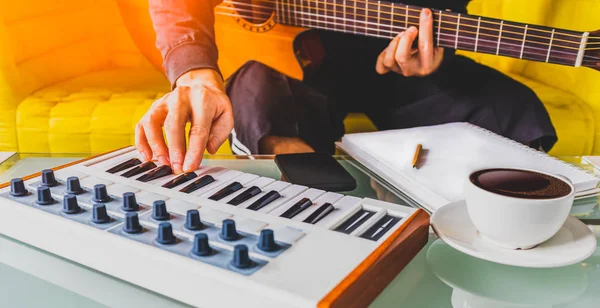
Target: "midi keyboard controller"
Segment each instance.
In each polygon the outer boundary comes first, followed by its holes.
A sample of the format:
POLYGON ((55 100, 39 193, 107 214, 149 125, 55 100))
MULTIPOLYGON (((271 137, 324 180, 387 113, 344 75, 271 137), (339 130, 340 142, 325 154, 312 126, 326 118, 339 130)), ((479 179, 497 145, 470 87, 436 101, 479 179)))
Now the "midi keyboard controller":
POLYGON ((293 184, 270 178, 218 167, 202 166, 194 172, 174 175, 169 166, 141 161, 134 148, 129 147, 51 170, 44 170, 29 177, 14 179, 0 187, 0 233, 97 270, 190 305, 204 307, 347 307, 368 305, 419 251, 427 241, 429 217, 423 210, 367 198, 359 198, 293 184))

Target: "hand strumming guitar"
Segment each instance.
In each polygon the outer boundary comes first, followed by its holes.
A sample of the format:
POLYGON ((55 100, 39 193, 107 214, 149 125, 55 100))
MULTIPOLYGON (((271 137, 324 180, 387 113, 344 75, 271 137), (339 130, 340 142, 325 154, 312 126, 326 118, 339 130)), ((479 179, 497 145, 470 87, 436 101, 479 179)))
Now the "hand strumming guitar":
POLYGON ((427 9, 423 9, 420 14, 419 29, 411 27, 405 31, 400 33, 392 40, 387 48, 382 51, 377 60, 376 67, 376 71, 380 74, 385 74, 392 71, 407 77, 412 76, 426 76, 436 71, 439 67, 443 58, 443 48, 434 48, 433 41, 433 20, 431 10, 427 9), (412 49, 413 43, 418 34, 418 49, 412 49))
POLYGON ((224 142, 225 142, 233 128, 233 115, 230 101, 225 92, 223 82, 220 75, 212 69, 201 69, 188 72, 177 79, 176 88, 171 92, 154 102, 142 119, 136 126, 136 147, 146 161, 155 157, 162 164, 170 165, 175 173, 193 171, 200 165, 205 148, 213 155, 224 142), (189 147, 186 152, 186 143, 185 128, 188 121, 192 122, 189 134, 189 147), (165 143, 163 136, 163 125, 169 147, 165 143))

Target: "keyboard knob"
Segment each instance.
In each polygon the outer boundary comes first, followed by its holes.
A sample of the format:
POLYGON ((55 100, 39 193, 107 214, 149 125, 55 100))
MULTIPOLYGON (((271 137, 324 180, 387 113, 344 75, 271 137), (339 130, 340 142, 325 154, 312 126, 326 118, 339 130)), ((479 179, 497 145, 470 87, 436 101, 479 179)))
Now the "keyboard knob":
POLYGON ((235 221, 230 219, 227 219, 223 221, 222 225, 221 234, 220 235, 221 239, 228 241, 233 241, 238 240, 240 236, 236 229, 235 221))
POLYGON ((67 188, 66 193, 68 194, 72 194, 76 195, 80 194, 84 192, 85 191, 81 188, 79 178, 77 177, 69 177, 67 180, 67 188))
POLYGON ((123 228, 123 231, 130 234, 141 233, 142 231, 142 226, 140 225, 139 218, 137 213, 126 213, 125 216, 125 224, 123 228))
POLYGON ((152 218, 159 221, 168 220, 170 219, 170 215, 166 208, 166 206, 165 202, 161 200, 154 201, 153 208, 152 218))
POLYGON ((200 219, 200 216, 198 210, 188 210, 186 214, 186 221, 185 228, 189 230, 195 231, 198 230, 202 230, 204 226, 200 219))
POLYGON ((94 204, 93 207, 92 218, 92 222, 96 223, 97 224, 102 224, 110 222, 110 217, 107 212, 106 207, 104 204, 94 204))
POLYGON ((94 186, 94 197, 92 201, 95 202, 99 203, 103 203, 111 201, 111 199, 108 194, 106 186, 103 184, 98 184, 94 186))
POLYGON ((176 242, 176 238, 173 234, 172 225, 167 222, 163 222, 159 224, 158 229, 158 233, 156 239, 157 242, 164 245, 168 245, 173 244, 176 242))
POLYGON ((238 268, 242 269, 252 267, 253 263, 250 258, 248 252, 248 247, 245 245, 241 244, 234 246, 234 252, 233 259, 231 263, 232 266, 238 268))
POLYGON ((76 214, 81 212, 81 208, 78 204, 78 203, 77 199, 75 195, 70 194, 66 196, 65 195, 63 202, 63 213, 68 214, 76 214))
POLYGON ((14 197, 20 197, 25 196, 29 193, 28 192, 25 188, 24 181, 20 178, 16 178, 12 179, 10 184, 11 186, 11 190, 10 195, 14 197))
POLYGON ((54 203, 56 201, 52 198, 50 188, 46 186, 39 186, 37 189, 37 204, 42 205, 49 205, 54 203))
POLYGON ((191 252, 195 255, 200 256, 207 256, 212 254, 213 250, 210 246, 207 234, 203 233, 199 233, 195 235, 193 247, 191 252))
POLYGON ((259 239, 257 246, 260 250, 268 252, 271 252, 276 251, 280 249, 280 246, 275 242, 273 230, 267 229, 261 231, 259 239))
POLYGON ((121 209, 126 212, 134 212, 139 210, 139 205, 137 202, 135 194, 131 192, 127 192, 123 194, 123 201, 121 209))
POLYGON ((42 170, 42 184, 49 187, 53 187, 59 184, 56 180, 55 177, 53 170, 49 169, 46 169, 42 170))

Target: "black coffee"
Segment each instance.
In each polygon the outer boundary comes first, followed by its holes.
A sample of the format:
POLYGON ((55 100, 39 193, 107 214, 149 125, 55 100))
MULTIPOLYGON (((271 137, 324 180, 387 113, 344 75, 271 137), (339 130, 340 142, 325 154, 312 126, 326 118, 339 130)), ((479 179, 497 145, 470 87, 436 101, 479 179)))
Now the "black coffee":
POLYGON ((506 196, 530 199, 552 199, 566 196, 571 193, 571 187, 563 181, 548 175, 530 171, 507 169, 488 169, 473 173, 470 177, 471 182, 477 186, 491 192, 506 196))

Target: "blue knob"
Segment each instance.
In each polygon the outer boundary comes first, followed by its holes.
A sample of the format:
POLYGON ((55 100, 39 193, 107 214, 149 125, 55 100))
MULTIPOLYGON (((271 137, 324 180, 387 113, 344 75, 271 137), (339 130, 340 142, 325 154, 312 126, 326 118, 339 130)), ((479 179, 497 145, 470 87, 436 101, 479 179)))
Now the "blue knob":
POLYGON ((94 186, 94 196, 93 200, 94 202, 103 203, 108 202, 112 199, 108 195, 106 186, 103 184, 98 184, 94 186))
POLYGON ((42 170, 42 184, 49 187, 53 187, 57 185, 58 185, 58 183, 55 178, 55 176, 53 170, 49 169, 46 169, 42 170))
POLYGON ((126 212, 134 212, 139 210, 139 204, 138 204, 134 193, 130 192, 127 192, 123 194, 123 200, 121 209, 126 212))
POLYGON ((229 219, 227 219, 223 221, 222 226, 220 237, 224 240, 229 241, 233 241, 238 240, 240 236, 236 229, 235 222, 236 221, 229 219))
POLYGON ((106 207, 104 204, 94 204, 93 207, 92 218, 92 222, 99 224, 102 224, 110 222, 110 217, 107 212, 106 207))
POLYGON ((78 204, 78 202, 76 196, 71 194, 68 194, 68 195, 64 197, 63 204, 63 209, 62 211, 66 214, 76 214, 81 212, 81 208, 78 204))
POLYGON ((79 178, 77 177, 70 177, 68 178, 67 179, 67 188, 66 193, 71 194, 77 195, 82 193, 85 191, 81 188, 79 178))
POLYGON ((241 244, 234 246, 234 252, 233 259, 231 263, 232 266, 242 269, 252 267, 253 263, 250 258, 248 252, 248 247, 245 245, 241 244))
POLYGON ((267 229, 265 229, 261 231, 259 239, 257 246, 260 250, 268 252, 271 252, 276 251, 280 249, 280 246, 275 242, 273 230, 267 229))
POLYGON ((196 230, 202 230, 203 228, 203 224, 200 219, 200 216, 198 210, 188 210, 186 214, 186 221, 185 228, 189 230, 195 231, 196 230))
POLYGON ((52 198, 50 188, 46 186, 39 186, 37 189, 37 204, 42 205, 49 205, 54 203, 56 201, 52 198))
POLYGON ((25 196, 29 193, 28 192, 25 188, 24 181, 20 178, 16 178, 12 179, 10 184, 11 186, 11 190, 10 195, 14 197, 20 197, 25 196))
POLYGON ((213 251, 209 244, 209 242, 207 234, 203 233, 197 233, 194 238, 194 244, 191 252, 196 255, 199 256, 206 256, 211 255, 213 251))
POLYGON ((172 225, 167 222, 163 222, 159 224, 158 229, 158 233, 156 239, 157 242, 161 244, 168 245, 173 244, 176 242, 176 238, 173 234, 172 225))
POLYGON ((170 215, 167 210, 165 202, 161 200, 154 201, 153 208, 152 218, 159 221, 168 220, 170 219, 170 215))
POLYGON ((141 233, 142 231, 142 226, 140 225, 139 218, 137 213, 126 213, 125 216, 125 224, 123 228, 123 231, 130 234, 141 233))

